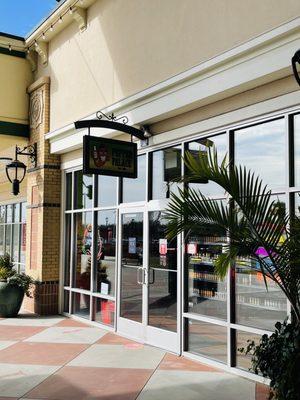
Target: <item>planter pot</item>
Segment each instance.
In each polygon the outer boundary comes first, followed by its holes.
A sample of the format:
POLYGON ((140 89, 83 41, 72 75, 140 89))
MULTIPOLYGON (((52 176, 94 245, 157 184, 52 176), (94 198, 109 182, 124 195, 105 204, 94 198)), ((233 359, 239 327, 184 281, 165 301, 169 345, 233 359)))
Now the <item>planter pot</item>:
POLYGON ((4 318, 17 316, 22 304, 24 296, 24 291, 20 288, 16 286, 12 286, 8 284, 8 283, 4 281, 0 281, 0 317, 4 318))

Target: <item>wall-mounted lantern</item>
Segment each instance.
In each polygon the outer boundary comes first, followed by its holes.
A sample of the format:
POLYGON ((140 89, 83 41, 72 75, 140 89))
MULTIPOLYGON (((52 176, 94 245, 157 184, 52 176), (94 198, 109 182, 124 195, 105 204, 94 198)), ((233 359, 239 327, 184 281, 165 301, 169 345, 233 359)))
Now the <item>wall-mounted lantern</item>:
POLYGON ((300 49, 298 50, 297 50, 292 58, 292 67, 294 75, 296 80, 300 87, 300 49), (297 69, 297 65, 298 63, 298 67, 297 69))
POLYGON ((8 180, 12 183, 12 195, 18 195, 20 191, 20 184, 24 179, 26 172, 27 167, 24 163, 18 160, 18 156, 22 155, 23 156, 29 156, 32 165, 36 168, 37 158, 37 148, 36 144, 35 144, 24 147, 22 150, 20 147, 16 146, 15 153, 15 159, 10 158, 6 157, 0 158, 6 165, 5 169, 8 180))

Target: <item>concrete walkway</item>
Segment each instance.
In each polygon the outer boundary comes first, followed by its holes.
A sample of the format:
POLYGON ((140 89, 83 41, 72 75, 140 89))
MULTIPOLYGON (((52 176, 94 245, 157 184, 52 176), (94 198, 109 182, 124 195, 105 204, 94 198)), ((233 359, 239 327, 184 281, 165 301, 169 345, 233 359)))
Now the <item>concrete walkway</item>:
POLYGON ((15 319, 0 319, 0 400, 9 399, 96 400, 183 400, 267 400, 266 388, 253 382, 171 354, 153 347, 139 344, 99 328, 61 317, 37 318, 30 315, 22 315, 15 319))

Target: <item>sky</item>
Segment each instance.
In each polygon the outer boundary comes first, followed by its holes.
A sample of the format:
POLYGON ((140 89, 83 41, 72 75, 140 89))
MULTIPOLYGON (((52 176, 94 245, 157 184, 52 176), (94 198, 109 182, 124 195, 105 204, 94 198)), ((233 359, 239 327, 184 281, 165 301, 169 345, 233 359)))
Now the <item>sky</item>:
POLYGON ((59 4, 56 0, 0 0, 0 32, 10 33, 18 36, 25 37, 35 26, 39 24, 44 17, 59 4))

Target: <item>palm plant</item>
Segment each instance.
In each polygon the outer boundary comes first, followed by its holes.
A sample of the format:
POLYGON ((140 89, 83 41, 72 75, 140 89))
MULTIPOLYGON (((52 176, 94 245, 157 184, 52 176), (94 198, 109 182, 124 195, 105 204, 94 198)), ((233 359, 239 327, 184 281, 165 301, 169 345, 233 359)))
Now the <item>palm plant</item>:
POLYGON ((226 274, 228 268, 233 265, 237 257, 244 256, 256 261, 260 267, 267 287, 267 278, 274 281, 282 290, 291 304, 293 318, 296 325, 300 327, 300 219, 296 216, 290 217, 283 208, 278 207, 278 201, 272 197, 271 191, 254 172, 242 166, 229 166, 226 156, 219 164, 216 150, 212 147, 205 158, 200 152, 198 157, 187 151, 185 155, 185 164, 188 172, 185 181, 213 181, 222 187, 227 195, 227 203, 209 199, 199 191, 187 188, 180 190, 178 195, 172 194, 171 199, 165 214, 168 221, 167 235, 170 239, 182 232, 202 233, 206 231, 225 232, 229 236, 230 240, 216 260, 215 265, 216 272, 223 278, 226 274), (263 249, 264 256, 260 255, 259 249, 263 249))

